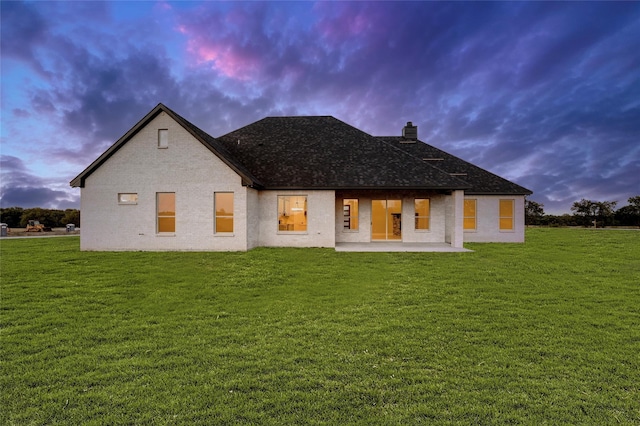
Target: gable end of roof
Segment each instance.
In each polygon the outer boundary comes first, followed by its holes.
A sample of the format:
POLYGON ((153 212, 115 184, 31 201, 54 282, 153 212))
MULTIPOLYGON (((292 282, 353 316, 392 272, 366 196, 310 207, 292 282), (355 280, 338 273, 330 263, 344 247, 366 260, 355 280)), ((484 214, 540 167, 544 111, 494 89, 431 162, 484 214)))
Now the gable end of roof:
POLYGON ((86 179, 96 170, 101 166, 123 146, 162 112, 168 115, 221 160, 241 176, 243 185, 254 187, 260 187, 261 185, 241 164, 234 160, 228 152, 209 135, 161 103, 159 103, 128 131, 85 169, 70 182, 70 186, 75 187, 84 187, 86 179))

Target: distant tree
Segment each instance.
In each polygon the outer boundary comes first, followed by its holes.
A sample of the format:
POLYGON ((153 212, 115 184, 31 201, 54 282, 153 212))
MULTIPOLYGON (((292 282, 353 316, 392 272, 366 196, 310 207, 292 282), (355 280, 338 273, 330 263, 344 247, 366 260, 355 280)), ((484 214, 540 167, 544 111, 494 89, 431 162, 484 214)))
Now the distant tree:
POLYGON ((546 215, 541 218, 540 223, 542 225, 553 227, 575 226, 579 225, 578 224, 574 215, 564 214, 560 216, 554 215, 546 215))
POLYGON ((640 196, 636 196, 628 198, 628 205, 622 207, 615 212, 615 218, 617 222, 621 225, 630 226, 636 226, 640 227, 640 196))
POLYGON ((596 216, 597 208, 595 202, 583 198, 579 202, 574 202, 571 208, 581 225, 585 226, 587 227, 591 225, 596 216))
POLYGON ((596 218, 597 222, 603 226, 611 225, 617 203, 617 201, 605 201, 601 202, 596 202, 596 218))
POLYGON ((528 199, 525 199, 525 225, 539 225, 544 215, 544 208, 543 210, 544 205, 528 199))
POLYGON ((80 225, 80 211, 75 209, 67 209, 66 211, 65 209, 65 214, 62 220, 62 221, 65 227, 66 225, 67 224, 73 224, 79 227, 80 225))
POLYGON ((23 211, 22 207, 10 207, 8 208, 4 208, 0 209, 0 222, 7 224, 9 228, 16 228, 20 227, 20 221, 23 211))
POLYGON ((613 218, 617 201, 605 201, 601 202, 583 199, 581 201, 573 203, 571 210, 575 212, 575 216, 577 216, 583 226, 589 226, 599 224, 601 227, 611 223, 613 218))
POLYGON ((49 227, 59 227, 65 214, 62 210, 57 210, 38 208, 32 208, 30 209, 25 209, 21 215, 20 224, 21 227, 26 227, 29 220, 37 220, 42 224, 49 227))

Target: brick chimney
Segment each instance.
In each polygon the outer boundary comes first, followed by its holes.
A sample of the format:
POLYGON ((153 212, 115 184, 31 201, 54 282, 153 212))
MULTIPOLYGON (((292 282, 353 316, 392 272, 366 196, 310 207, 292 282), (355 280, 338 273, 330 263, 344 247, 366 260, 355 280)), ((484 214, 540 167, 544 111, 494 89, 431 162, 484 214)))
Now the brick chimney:
POLYGON ((417 126, 413 126, 412 122, 407 122, 406 126, 404 127, 402 131, 402 135, 405 140, 414 141, 416 141, 418 137, 417 132, 417 126))

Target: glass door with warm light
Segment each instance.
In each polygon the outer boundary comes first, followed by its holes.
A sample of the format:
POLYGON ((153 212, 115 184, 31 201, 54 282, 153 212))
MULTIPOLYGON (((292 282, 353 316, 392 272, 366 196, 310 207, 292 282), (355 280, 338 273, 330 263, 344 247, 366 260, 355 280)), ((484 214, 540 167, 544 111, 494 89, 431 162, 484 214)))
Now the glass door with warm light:
POLYGON ((388 200, 372 200, 372 230, 372 240, 378 241, 393 240, 402 240, 402 221, 401 216, 402 208, 402 204, 401 200, 388 200))

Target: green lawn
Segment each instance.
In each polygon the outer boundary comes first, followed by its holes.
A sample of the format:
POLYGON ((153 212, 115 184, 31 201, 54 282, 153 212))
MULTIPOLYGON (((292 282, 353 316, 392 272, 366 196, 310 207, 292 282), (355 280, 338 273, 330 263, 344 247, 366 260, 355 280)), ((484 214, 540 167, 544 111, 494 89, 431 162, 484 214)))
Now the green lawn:
POLYGON ((640 231, 569 229, 528 229, 526 244, 466 244, 474 253, 338 253, 328 249, 256 249, 246 253, 80 253, 78 237, 1 240, 0 424, 372 424, 395 425, 424 424, 640 424, 640 231))

